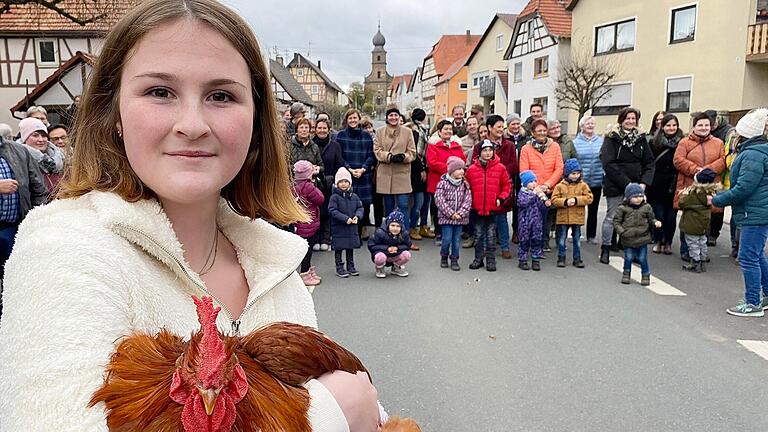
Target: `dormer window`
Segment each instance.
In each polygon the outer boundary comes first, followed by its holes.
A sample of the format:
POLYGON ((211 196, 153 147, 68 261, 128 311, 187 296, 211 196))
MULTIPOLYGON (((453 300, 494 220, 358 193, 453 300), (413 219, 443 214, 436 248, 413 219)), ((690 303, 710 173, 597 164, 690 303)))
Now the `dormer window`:
POLYGON ((55 39, 36 39, 36 59, 38 67, 57 67, 59 66, 57 46, 55 39))

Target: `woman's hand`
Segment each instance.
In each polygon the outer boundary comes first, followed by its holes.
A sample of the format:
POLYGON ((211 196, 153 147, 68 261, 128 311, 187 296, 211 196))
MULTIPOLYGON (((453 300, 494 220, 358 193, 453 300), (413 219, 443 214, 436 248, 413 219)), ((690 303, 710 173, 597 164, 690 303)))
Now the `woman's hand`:
POLYGON ((335 371, 321 376, 317 380, 324 385, 335 399, 346 418, 350 432, 376 432, 380 423, 377 391, 370 381, 368 374, 364 372, 359 372, 355 375, 342 371, 335 371))

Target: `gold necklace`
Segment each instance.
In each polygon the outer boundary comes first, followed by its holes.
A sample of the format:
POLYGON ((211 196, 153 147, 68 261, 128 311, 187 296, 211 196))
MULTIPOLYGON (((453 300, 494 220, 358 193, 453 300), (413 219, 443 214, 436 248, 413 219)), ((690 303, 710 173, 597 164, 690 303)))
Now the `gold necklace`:
POLYGON ((217 254, 218 246, 219 231, 217 225, 215 228, 215 235, 212 247, 210 251, 202 269, 197 273, 201 276, 205 275, 211 271, 215 263, 217 254), (210 260, 210 265, 208 264, 210 260))

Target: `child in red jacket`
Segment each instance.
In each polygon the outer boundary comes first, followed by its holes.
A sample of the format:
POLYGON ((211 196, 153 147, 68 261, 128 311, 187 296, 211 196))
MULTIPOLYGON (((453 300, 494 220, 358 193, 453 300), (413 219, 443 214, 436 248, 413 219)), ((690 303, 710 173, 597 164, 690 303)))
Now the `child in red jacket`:
POLYGON ((304 160, 299 160, 294 165, 294 189, 297 199, 306 207, 311 219, 308 223, 296 223, 296 234, 307 240, 309 245, 308 250, 301 264, 300 270, 302 279, 307 286, 315 286, 320 284, 321 278, 315 274, 315 267, 311 265, 314 244, 318 242, 318 233, 320 226, 320 222, 319 211, 324 201, 324 197, 322 193, 313 183, 314 165, 308 161, 304 160))
POLYGON ((485 265, 487 271, 496 271, 495 245, 496 215, 503 210, 502 206, 505 200, 510 196, 512 185, 507 170, 495 154, 493 142, 486 140, 481 144, 480 155, 467 170, 466 177, 472 192, 472 210, 474 214, 476 238, 475 249, 475 260, 470 264, 469 269, 479 269, 485 265))

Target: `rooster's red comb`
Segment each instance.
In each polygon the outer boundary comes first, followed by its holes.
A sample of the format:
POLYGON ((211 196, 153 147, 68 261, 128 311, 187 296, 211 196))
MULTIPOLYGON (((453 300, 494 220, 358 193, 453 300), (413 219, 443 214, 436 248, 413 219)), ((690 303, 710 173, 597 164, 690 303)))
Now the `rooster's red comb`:
POLYGON ((193 300, 196 305, 198 317, 203 335, 201 340, 200 353, 201 359, 199 364, 198 375, 199 379, 206 385, 211 385, 214 378, 226 361, 226 355, 223 342, 220 336, 216 323, 217 316, 221 309, 220 307, 214 308, 212 297, 205 296, 200 299, 193 295, 193 300))

